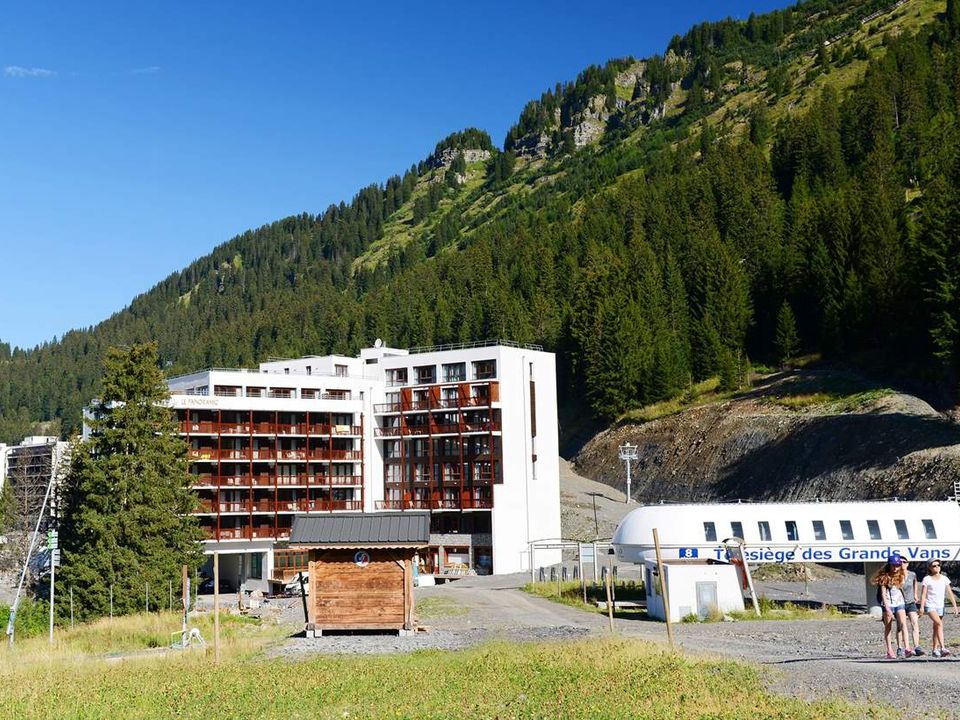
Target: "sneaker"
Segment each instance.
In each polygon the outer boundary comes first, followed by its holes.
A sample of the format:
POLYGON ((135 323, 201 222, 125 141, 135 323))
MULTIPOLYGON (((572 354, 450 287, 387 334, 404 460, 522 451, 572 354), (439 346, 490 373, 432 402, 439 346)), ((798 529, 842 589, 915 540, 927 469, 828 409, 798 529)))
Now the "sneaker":
POLYGON ((905 658, 909 658, 914 656, 914 650, 910 648, 906 648, 905 651, 905 658))
POLYGON ((943 649, 941 652, 941 657, 948 657, 952 655, 951 651, 947 649, 943 649))
POLYGON ((922 647, 918 646, 914 649, 914 655, 918 657, 923 656, 926 654, 922 647))
POLYGON ((887 659, 894 659, 896 658, 895 654, 891 651, 887 651, 886 656, 887 659))
POLYGON ((941 651, 939 648, 932 650, 932 656, 936 658, 940 658, 942 656, 941 651))
POLYGON ((903 659, 904 657, 904 652, 903 648, 898 647, 896 651, 896 658, 899 659, 903 659))

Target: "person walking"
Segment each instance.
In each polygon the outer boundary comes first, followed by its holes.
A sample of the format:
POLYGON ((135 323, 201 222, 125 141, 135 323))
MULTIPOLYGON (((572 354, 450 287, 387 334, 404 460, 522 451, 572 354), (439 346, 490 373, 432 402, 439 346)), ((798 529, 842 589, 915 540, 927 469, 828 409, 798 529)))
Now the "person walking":
POLYGON ((906 632, 906 625, 905 604, 901 586, 904 582, 905 572, 900 555, 892 552, 888 560, 872 578, 872 583, 878 587, 877 593, 878 599, 883 608, 884 642, 888 659, 909 657, 913 655, 913 651, 907 643, 906 632), (897 624, 897 646, 895 654, 892 644, 891 635, 894 619, 897 624))
POLYGON ((937 657, 948 657, 952 654, 945 646, 943 627, 943 619, 945 607, 945 597, 949 597, 955 616, 960 615, 955 597, 950 586, 950 581, 948 577, 940 572, 940 561, 933 560, 928 563, 929 574, 925 576, 921 584, 921 605, 923 612, 929 616, 933 624, 932 656, 937 657))
POLYGON ((901 557, 902 565, 905 571, 905 578, 901 588, 905 602, 905 611, 907 618, 906 641, 912 640, 913 652, 916 656, 924 656, 925 652, 920 645, 919 616, 918 602, 919 598, 919 585, 915 573, 910 569, 908 558, 901 557))

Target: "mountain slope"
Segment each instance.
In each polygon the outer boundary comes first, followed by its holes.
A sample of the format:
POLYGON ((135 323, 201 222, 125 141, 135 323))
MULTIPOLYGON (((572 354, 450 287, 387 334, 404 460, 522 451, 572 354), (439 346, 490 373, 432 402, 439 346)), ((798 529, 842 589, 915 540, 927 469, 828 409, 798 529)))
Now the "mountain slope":
POLYGON ((645 423, 626 422, 594 437, 575 458, 577 471, 622 492, 625 482, 625 466, 618 458, 618 446, 629 441, 639 447, 639 460, 633 466, 634 497, 642 502, 759 499, 776 501, 865 499, 899 497, 903 499, 943 499, 954 494, 953 482, 960 474, 960 427, 915 397, 875 386, 857 375, 837 368, 780 372, 762 378, 751 390, 717 402, 710 402, 645 423))
POLYGON ((802 345, 842 357, 871 352, 902 357, 951 398, 958 353, 952 328, 960 315, 952 276, 955 239, 940 229, 957 227, 955 85, 957 12, 931 0, 912 0, 892 6, 871 0, 814 0, 767 15, 700 25, 673 41, 663 57, 615 60, 549 92, 527 106, 499 152, 481 130, 455 133, 418 166, 319 214, 294 216, 240 235, 161 283, 96 328, 74 332, 41 348, 0 355, 0 439, 13 439, 31 419, 63 418, 65 430, 78 425, 81 405, 95 394, 100 358, 107 346, 157 338, 169 372, 214 365, 249 365, 270 355, 353 351, 380 336, 397 345, 417 345, 500 336, 541 343, 559 353, 562 397, 570 414, 584 408, 608 418, 634 405, 676 395, 694 380, 715 375, 734 387, 747 371, 746 357, 773 358, 776 317, 784 303, 794 308, 802 345))

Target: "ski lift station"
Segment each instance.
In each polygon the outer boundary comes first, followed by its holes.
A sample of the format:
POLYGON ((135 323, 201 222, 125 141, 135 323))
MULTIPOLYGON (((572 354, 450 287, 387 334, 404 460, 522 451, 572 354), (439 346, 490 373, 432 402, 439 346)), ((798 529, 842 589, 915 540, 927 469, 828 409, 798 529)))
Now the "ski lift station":
POLYGON ((657 529, 672 621, 694 612, 702 616, 714 611, 743 610, 744 573, 738 571, 740 553, 746 564, 846 563, 864 566, 865 575, 865 605, 872 605, 874 594, 868 578, 895 552, 914 564, 932 560, 955 561, 960 557, 960 504, 955 501, 891 501, 835 502, 662 504, 641 506, 627 514, 616 529, 612 542, 618 561, 645 565, 644 578, 648 592, 648 613, 664 619, 653 529, 657 529))

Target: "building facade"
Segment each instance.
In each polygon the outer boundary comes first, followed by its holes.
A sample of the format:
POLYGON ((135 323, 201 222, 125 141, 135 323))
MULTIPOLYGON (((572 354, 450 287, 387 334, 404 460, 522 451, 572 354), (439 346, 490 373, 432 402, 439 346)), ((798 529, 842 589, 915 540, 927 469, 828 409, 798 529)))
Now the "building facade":
MULTIPOLYGON (((19 445, 9 446, 0 443, 0 487, 8 487, 13 499, 16 530, 31 533, 35 527, 51 482, 56 483, 66 459, 69 444, 53 436, 28 436, 19 445)), ((47 501, 46 509, 39 529, 44 530, 55 525, 57 514, 57 494, 55 486, 47 501)))
POLYGON ((555 357, 537 347, 499 343, 407 350, 388 348, 379 342, 356 357, 330 356, 269 361, 254 370, 212 369, 170 379, 171 404, 177 413, 180 433, 189 445, 190 468, 201 505, 198 515, 207 537, 204 550, 221 552, 221 573, 230 583, 266 590, 289 581, 304 564, 303 552, 285 548, 295 515, 321 513, 430 511, 430 545, 421 561, 422 571, 446 576, 472 571, 501 574, 528 569, 528 542, 560 537, 560 518, 555 357))

